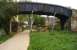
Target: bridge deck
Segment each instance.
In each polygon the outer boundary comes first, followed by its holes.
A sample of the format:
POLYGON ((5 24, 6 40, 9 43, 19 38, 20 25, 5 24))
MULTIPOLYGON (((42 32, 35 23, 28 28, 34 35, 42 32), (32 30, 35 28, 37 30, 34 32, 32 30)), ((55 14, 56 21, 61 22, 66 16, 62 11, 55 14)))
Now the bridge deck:
POLYGON ((55 11, 56 12, 56 16, 63 16, 61 15, 70 17, 72 14, 72 10, 68 8, 56 5, 49 4, 41 3, 29 2, 20 2, 18 3, 19 13, 28 13, 26 14, 32 13, 33 10, 34 14, 47 15, 54 15, 55 11))

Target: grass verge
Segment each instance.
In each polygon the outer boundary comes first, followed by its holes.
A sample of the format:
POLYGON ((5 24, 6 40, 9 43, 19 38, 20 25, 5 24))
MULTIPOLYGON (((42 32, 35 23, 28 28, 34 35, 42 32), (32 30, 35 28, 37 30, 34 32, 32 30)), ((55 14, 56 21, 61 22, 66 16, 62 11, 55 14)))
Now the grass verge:
POLYGON ((76 33, 68 32, 56 31, 54 32, 32 32, 30 35, 30 39, 31 37, 30 41, 30 45, 28 49, 29 50, 77 50, 77 34, 76 33))
POLYGON ((0 36, 0 44, 4 42, 13 36, 15 33, 10 34, 12 35, 4 35, 0 36))

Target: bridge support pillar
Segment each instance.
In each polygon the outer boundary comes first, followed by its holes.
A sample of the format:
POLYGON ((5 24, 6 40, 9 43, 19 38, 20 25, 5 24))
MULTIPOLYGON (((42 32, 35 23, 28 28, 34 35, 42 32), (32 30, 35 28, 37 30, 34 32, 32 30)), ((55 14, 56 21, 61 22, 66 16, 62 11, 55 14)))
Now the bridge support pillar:
POLYGON ((63 15, 60 19, 61 30, 64 30, 64 28, 67 18, 64 16, 63 15))

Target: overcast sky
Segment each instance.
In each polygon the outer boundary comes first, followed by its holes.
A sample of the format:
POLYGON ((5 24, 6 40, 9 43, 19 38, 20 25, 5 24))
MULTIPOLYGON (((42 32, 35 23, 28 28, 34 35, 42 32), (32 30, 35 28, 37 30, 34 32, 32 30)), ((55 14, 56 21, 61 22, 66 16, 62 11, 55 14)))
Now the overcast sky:
MULTIPOLYGON (((61 5, 61 6, 69 7, 74 9, 77 9, 77 0, 27 0, 27 1, 40 2, 42 3, 43 2, 43 3, 56 4, 56 5, 61 5)), ((17 0, 17 1, 26 1, 26 0, 17 0)), ((15 0, 16 1, 16 0, 15 0)))
POLYGON ((46 3, 59 5, 72 8, 77 9, 77 0, 33 0, 31 1, 37 2, 41 2, 46 3))

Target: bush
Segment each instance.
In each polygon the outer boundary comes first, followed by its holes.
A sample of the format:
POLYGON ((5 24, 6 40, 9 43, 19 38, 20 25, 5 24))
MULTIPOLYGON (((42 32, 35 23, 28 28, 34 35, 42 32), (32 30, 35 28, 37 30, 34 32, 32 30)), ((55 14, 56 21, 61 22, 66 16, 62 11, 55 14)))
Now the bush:
POLYGON ((37 15, 35 16, 34 17, 34 25, 38 26, 36 27, 41 26, 45 24, 45 20, 44 17, 42 17, 37 15))

